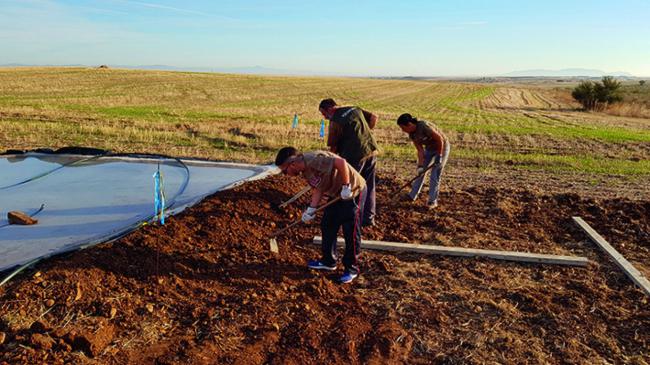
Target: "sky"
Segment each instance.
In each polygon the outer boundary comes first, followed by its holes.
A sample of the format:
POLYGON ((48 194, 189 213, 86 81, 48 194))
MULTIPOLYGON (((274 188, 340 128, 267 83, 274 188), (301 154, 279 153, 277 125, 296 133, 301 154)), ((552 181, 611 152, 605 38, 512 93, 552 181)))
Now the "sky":
POLYGON ((621 71, 644 77, 650 76, 650 0, 452 0, 337 0, 215 1, 112 0, 98 1, 0 0, 0 65, 12 63, 35 65, 165 65, 189 68, 235 68, 259 66, 266 68, 312 73, 363 76, 481 76, 498 75, 518 70, 584 68, 613 72, 621 71))

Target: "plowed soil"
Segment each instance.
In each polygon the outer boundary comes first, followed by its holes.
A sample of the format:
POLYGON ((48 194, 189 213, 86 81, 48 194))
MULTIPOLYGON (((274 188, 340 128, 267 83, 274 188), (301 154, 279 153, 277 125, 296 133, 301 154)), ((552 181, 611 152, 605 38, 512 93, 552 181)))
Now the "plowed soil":
POLYGON ((216 194, 169 220, 164 226, 148 225, 117 241, 48 260, 0 288, 0 363, 21 364, 55 363, 78 364, 275 364, 514 363, 650 363, 650 305, 647 297, 571 222, 571 216, 580 215, 643 272, 650 277, 650 201, 615 199, 598 200, 571 194, 547 195, 532 191, 484 187, 443 188, 438 209, 431 212, 422 204, 395 201, 397 181, 390 177, 379 180, 379 224, 362 232, 365 239, 586 256, 592 261, 587 268, 517 263, 485 259, 430 256, 410 253, 362 252, 362 275, 350 285, 336 284, 337 272, 326 274, 305 269, 306 260, 318 257, 319 248, 310 242, 319 232, 317 225, 300 225, 278 239, 280 252, 277 256, 268 251, 269 234, 299 217, 304 201, 280 213, 271 207, 296 193, 303 184, 298 180, 276 176, 216 194))

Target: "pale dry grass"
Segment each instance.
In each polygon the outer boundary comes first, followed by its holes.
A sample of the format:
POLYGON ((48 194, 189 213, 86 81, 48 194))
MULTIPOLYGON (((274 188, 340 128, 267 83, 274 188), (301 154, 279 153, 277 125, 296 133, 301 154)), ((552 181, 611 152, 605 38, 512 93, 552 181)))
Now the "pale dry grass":
POLYGON ((617 103, 609 106, 604 112, 611 115, 627 117, 640 118, 650 119, 650 107, 642 103, 624 103, 617 103))

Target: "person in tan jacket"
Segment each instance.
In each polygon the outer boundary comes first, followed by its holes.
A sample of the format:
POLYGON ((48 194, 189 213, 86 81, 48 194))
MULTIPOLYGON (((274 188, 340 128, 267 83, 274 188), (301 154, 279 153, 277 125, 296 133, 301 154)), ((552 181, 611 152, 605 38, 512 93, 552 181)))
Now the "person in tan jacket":
POLYGON ((284 147, 277 154, 275 163, 283 173, 292 176, 301 175, 312 188, 310 204, 303 213, 302 220, 307 224, 315 218, 315 212, 324 198, 332 199, 340 196, 341 200, 325 208, 321 222, 322 240, 322 255, 320 260, 311 260, 307 263, 309 268, 317 270, 336 270, 337 264, 337 253, 336 248, 338 231, 342 227, 345 241, 345 252, 342 260, 345 270, 340 279, 340 283, 349 283, 357 277, 360 271, 358 260, 361 242, 361 233, 364 201, 366 192, 366 181, 353 167, 342 158, 331 152, 323 151, 306 152, 302 153, 293 147, 284 147))

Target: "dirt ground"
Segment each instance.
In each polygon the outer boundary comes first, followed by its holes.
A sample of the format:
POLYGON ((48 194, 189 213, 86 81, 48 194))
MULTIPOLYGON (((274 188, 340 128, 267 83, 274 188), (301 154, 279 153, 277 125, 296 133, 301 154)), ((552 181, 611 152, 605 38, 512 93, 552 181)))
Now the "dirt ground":
POLYGON ((650 362, 650 300, 572 223, 571 216, 580 215, 636 266, 650 277, 650 201, 614 197, 595 199, 568 192, 552 194, 533 190, 464 184, 443 187, 437 211, 427 211, 423 199, 414 204, 395 201, 395 188, 401 182, 386 176, 379 177, 378 224, 362 233, 366 239, 585 256, 592 260, 587 268, 515 263, 483 259, 363 251, 361 276, 349 286, 334 282, 339 273, 310 272, 304 264, 320 252, 310 239, 319 234, 318 225, 298 226, 279 238, 280 255, 268 252, 268 234, 298 218, 304 203, 295 204, 284 212, 273 211, 271 204, 286 200, 303 185, 297 180, 276 176, 216 194, 161 225, 146 226, 117 241, 45 261, 0 289, 0 364, 65 364, 298 364, 561 363, 591 364, 612 363, 646 364, 650 362))

